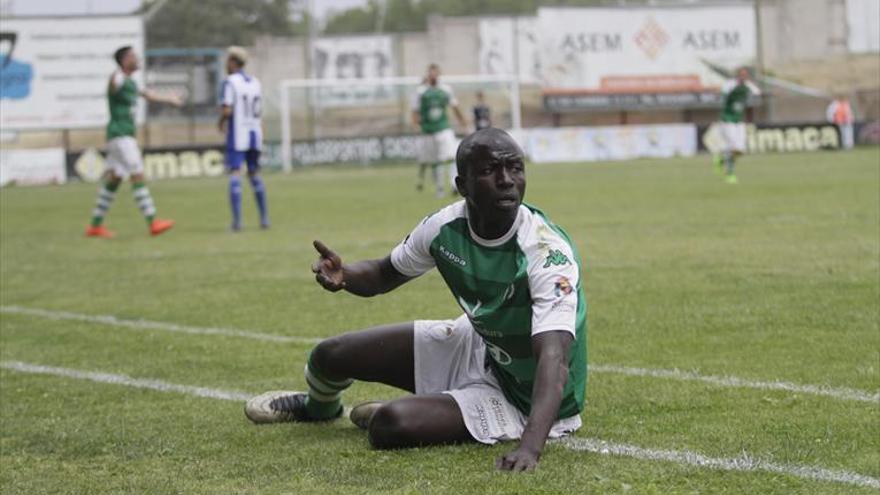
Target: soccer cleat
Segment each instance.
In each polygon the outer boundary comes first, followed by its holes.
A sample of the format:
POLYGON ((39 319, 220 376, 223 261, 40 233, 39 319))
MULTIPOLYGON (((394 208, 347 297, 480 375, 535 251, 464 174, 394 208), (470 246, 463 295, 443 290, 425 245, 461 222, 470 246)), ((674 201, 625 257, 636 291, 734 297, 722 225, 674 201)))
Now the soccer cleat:
POLYGON ((368 429, 370 421, 373 415, 378 408, 386 403, 383 401, 369 401, 356 405, 351 411, 349 417, 352 423, 359 428, 364 430, 368 429))
POLYGON ((149 229, 152 236, 157 236, 170 229, 173 227, 175 222, 171 220, 154 219, 151 223, 149 229))
POLYGON ((245 414, 253 423, 260 424, 290 422, 303 422, 326 421, 336 419, 342 415, 342 406, 334 417, 323 419, 315 419, 308 416, 306 410, 307 393, 294 391, 269 391, 251 399, 246 403, 245 414))
POLYGON ((98 226, 92 226, 88 227, 85 233, 86 237, 94 237, 110 239, 115 237, 115 234, 104 227, 105 226, 100 225, 98 226))
POLYGON ((260 227, 263 230, 269 230, 271 225, 268 221, 264 222, 261 222, 260 227))
POLYGON ((732 174, 725 176, 725 182, 729 184, 738 184, 738 180, 736 176, 732 174))

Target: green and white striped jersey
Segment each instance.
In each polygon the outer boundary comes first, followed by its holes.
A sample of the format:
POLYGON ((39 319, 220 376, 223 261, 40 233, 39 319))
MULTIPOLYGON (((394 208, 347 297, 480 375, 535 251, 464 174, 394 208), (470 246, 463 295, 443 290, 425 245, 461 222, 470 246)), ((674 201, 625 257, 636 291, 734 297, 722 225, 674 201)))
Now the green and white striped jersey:
POLYGON ((420 126, 423 133, 428 134, 434 134, 450 127, 447 111, 447 105, 458 105, 451 87, 445 84, 439 83, 435 87, 425 83, 419 86, 413 96, 411 103, 411 110, 418 113, 420 117, 420 126))
POLYGON ((424 219, 403 242, 391 252, 391 263, 401 274, 413 277, 421 275, 436 266, 458 303, 468 316, 476 332, 482 337, 487 347, 486 361, 499 381, 507 399, 525 414, 529 414, 537 361, 532 351, 532 336, 547 331, 569 331, 575 338, 570 354, 569 373, 558 417, 565 418, 578 414, 583 409, 586 379, 586 303, 580 277, 580 260, 573 244, 565 232, 546 218, 540 210, 528 205, 521 205, 514 224, 504 236, 491 240, 482 239, 470 228, 465 201, 459 201, 424 219))

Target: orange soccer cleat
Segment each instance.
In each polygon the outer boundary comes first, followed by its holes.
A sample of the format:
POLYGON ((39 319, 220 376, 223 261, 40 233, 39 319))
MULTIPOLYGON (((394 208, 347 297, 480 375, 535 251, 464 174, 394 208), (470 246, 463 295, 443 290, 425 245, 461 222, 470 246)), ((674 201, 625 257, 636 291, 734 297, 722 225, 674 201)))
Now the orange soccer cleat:
POLYGON ((109 239, 115 237, 115 234, 102 225, 97 226, 89 226, 86 231, 85 235, 88 237, 93 237, 104 238, 109 239))
POLYGON ((175 222, 172 220, 154 219, 150 225, 150 231, 151 235, 155 236, 159 235, 173 227, 175 222))

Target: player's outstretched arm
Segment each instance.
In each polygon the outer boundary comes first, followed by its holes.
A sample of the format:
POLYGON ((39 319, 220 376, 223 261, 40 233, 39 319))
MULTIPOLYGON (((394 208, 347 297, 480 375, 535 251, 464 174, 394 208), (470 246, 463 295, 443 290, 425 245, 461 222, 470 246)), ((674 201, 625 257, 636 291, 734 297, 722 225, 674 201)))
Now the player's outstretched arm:
POLYGON ((567 331, 547 331, 533 337, 533 351, 537 359, 536 373, 532 394, 532 408, 518 447, 514 450, 496 460, 496 467, 501 470, 518 471, 531 471, 536 467, 548 435, 557 418, 564 388, 568 377, 568 352, 574 337, 567 331))
POLYGON ((364 297, 368 297, 389 292, 412 279, 399 273, 393 266, 389 257, 373 260, 366 260, 348 264, 344 264, 339 256, 319 240, 315 240, 313 244, 320 256, 312 267, 312 271, 316 274, 316 280, 326 291, 335 292, 344 289, 350 293, 364 297))
POLYGON ((144 89, 141 91, 141 95, 150 102, 159 103, 169 104, 177 107, 181 107, 183 103, 179 97, 175 95, 165 95, 161 94, 149 89, 144 89))

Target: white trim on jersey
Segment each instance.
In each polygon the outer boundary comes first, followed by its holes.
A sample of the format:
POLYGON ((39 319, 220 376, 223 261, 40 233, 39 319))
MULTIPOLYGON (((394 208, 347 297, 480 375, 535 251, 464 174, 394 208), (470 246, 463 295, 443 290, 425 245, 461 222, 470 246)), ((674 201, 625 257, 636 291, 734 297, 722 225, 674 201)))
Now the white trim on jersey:
POLYGON ((227 149, 233 149, 239 151, 258 150, 262 149, 262 127, 261 123, 262 105, 262 96, 260 80, 241 71, 230 75, 224 79, 221 94, 221 105, 232 108, 232 114, 228 123, 227 140, 227 149))

